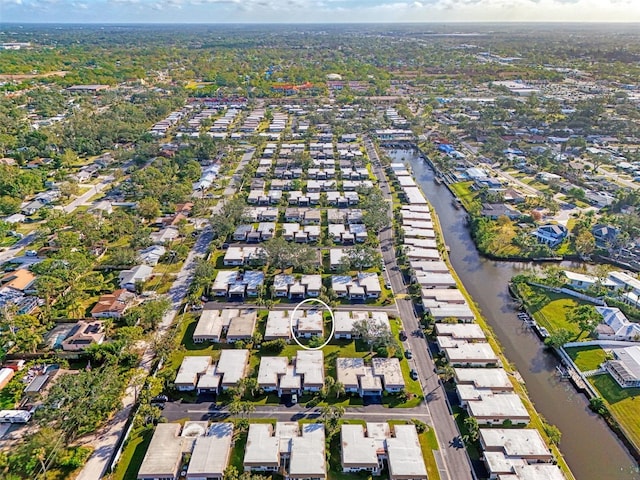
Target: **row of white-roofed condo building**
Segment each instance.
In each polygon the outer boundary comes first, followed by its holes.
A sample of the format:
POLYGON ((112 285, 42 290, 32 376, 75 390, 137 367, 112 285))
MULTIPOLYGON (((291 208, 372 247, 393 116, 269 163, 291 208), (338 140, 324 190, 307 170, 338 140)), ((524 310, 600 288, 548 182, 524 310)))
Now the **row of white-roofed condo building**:
MULTIPOLYGON (((214 423, 210 425, 205 421, 188 421, 183 426, 178 423, 158 424, 137 474, 137 480, 176 480, 181 477, 190 480, 222 480, 232 458, 232 449, 239 448, 234 442, 234 427, 232 423, 214 423)), ((328 478, 325 427, 323 423, 274 422, 274 423, 249 423, 243 455, 242 467, 245 472, 271 472, 280 474, 286 479, 300 479, 323 480, 328 478)), ((427 472, 418 433, 414 425, 391 425, 382 422, 363 425, 342 425, 340 434, 341 444, 340 465, 343 472, 368 472, 379 476, 386 465, 390 480, 427 480, 427 472)))
MULTIPOLYGON (((262 392, 276 392, 277 396, 320 392, 325 385, 325 360, 323 352, 319 350, 299 350, 293 359, 283 356, 261 356, 257 374, 257 386, 262 392)), ((221 351, 219 359, 216 364, 210 356, 185 356, 174 380, 174 386, 179 392, 195 391, 199 394, 209 393, 218 394, 238 386, 241 379, 247 376, 249 368, 250 352, 245 349, 226 349, 221 351)), ((358 395, 362 397, 372 396, 379 397, 385 392, 396 393, 403 391, 406 387, 399 360, 395 358, 381 358, 375 357, 367 364, 363 358, 336 358, 335 363, 337 381, 342 383, 346 393, 358 395)))
POLYGON ((483 330, 475 321, 475 315, 442 257, 427 200, 404 164, 392 162, 390 169, 402 191, 403 204, 399 212, 401 240, 404 244, 404 253, 411 268, 411 281, 420 286, 424 309, 436 323, 434 329, 438 346, 448 364, 454 368, 454 378, 459 404, 480 426, 479 442, 483 450, 483 459, 491 479, 525 480, 542 478, 555 480, 565 478, 560 469, 555 465, 553 456, 537 430, 524 429, 529 423, 530 415, 520 396, 514 391, 513 380, 502 367, 500 358, 488 342, 483 330), (523 429, 489 429, 481 427, 519 426, 523 429))

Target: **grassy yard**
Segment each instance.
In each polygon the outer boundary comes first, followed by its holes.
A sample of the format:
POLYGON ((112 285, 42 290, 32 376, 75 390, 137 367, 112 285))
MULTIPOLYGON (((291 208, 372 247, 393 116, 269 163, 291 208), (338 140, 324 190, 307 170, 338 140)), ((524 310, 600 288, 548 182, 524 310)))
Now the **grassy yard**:
POLYGON ((429 427, 429 429, 423 433, 419 434, 420 443, 427 470, 427 477, 431 480, 438 480, 440 479, 438 467, 435 459, 434 452, 435 450, 439 450, 439 446, 433 428, 429 427))
POLYGON ((154 432, 153 426, 132 431, 116 467, 109 480, 135 480, 145 454, 154 432))
POLYGON ((582 371, 596 370, 606 359, 606 352, 598 346, 586 346, 584 347, 573 347, 565 349, 566 353, 570 356, 578 368, 582 371))
POLYGON ((470 190, 470 186, 474 184, 471 180, 466 182, 463 182, 451 184, 450 187, 453 191, 456 197, 459 198, 466 210, 471 210, 478 203, 476 199, 478 198, 479 192, 475 192, 470 190))
MULTIPOLYGON (((463 437, 469 434, 469 430, 463 421, 468 417, 467 413, 463 408, 455 406, 454 405, 453 410, 454 417, 461 435, 463 437)), ((469 455, 472 460, 478 460, 481 456, 481 452, 479 448, 479 442, 473 442, 465 441, 465 447, 469 455)))
POLYGON ((14 394, 9 392, 8 389, 3 389, 0 393, 0 410, 14 409, 16 405, 16 399, 14 394))
POLYGON ((184 357, 188 355, 195 356, 200 356, 211 355, 215 360, 219 359, 221 348, 227 348, 228 344, 218 344, 206 342, 200 343, 194 343, 192 339, 195 328, 197 324, 197 318, 192 314, 188 313, 183 315, 178 327, 178 331, 176 335, 184 349, 177 349, 171 354, 167 363, 164 368, 176 371, 181 364, 184 357))
MULTIPOLYGON (((238 472, 242 472, 244 469, 243 463, 245 450, 247 439, 247 432, 242 432, 234 434, 234 445, 232 449, 229 461, 229 465, 237 468, 238 472)), ((250 423, 259 423, 252 420, 251 419, 250 423)))
POLYGON ((631 440, 637 447, 640 446, 640 423, 638 420, 640 417, 640 388, 629 388, 623 389, 617 383, 609 374, 601 374, 588 379, 606 402, 612 414, 627 432, 631 440))
POLYGON ((588 332, 581 332, 578 326, 567 319, 567 314, 575 307, 585 303, 575 298, 560 294, 558 294, 535 287, 531 287, 535 294, 546 297, 545 301, 541 301, 535 306, 530 308, 530 312, 538 324, 544 327, 550 332, 560 329, 565 329, 575 334, 575 341, 588 338, 588 332))

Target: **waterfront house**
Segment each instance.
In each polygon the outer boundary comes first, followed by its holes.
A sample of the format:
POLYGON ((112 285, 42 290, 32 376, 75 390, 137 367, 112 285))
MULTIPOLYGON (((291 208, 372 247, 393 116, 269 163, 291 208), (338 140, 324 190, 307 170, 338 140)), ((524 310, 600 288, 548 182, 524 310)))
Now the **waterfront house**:
POLYGON ((568 230, 564 225, 556 224, 546 224, 548 225, 543 225, 537 228, 532 234, 539 242, 547 245, 552 248, 554 248, 561 244, 564 239, 568 236, 568 230))

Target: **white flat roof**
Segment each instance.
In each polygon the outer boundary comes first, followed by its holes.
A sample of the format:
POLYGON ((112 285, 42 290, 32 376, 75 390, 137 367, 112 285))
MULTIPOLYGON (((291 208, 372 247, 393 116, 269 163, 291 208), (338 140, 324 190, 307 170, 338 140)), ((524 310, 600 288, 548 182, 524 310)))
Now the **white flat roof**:
POLYGON ((410 266, 413 270, 417 271, 421 271, 439 273, 445 273, 449 272, 449 268, 445 262, 441 260, 434 261, 430 261, 410 260, 410 266))
POLYGON ((225 349, 221 351, 220 359, 217 364, 216 373, 222 374, 222 382, 225 384, 236 384, 244 377, 249 358, 249 349, 225 349))
POLYGON ((518 395, 513 393, 503 393, 501 394, 483 395, 481 400, 468 402, 468 408, 471 416, 485 418, 523 418, 530 419, 529 415, 522 401, 518 395))
POLYGON ((486 341, 486 337, 482 329, 478 324, 472 323, 460 323, 456 324, 442 323, 436 323, 435 326, 437 335, 450 336, 456 339, 461 339, 486 341))
POLYGON ((386 440, 388 456, 389 473, 391 478, 402 477, 412 477, 427 478, 427 473, 417 432, 414 425, 395 425, 394 430, 395 436, 386 440))
POLYGON ((268 314, 265 330, 265 339, 282 338, 289 339, 291 335, 289 312, 287 311, 271 310, 268 314))
POLYGON ((230 317, 231 318, 238 315, 239 311, 238 309, 225 309, 223 315, 222 310, 205 308, 202 312, 193 334, 193 338, 214 338, 218 340, 221 338, 223 328, 229 326, 230 317))
POLYGON ((239 315, 232 318, 229 324, 227 334, 227 338, 231 338, 252 337, 257 319, 257 311, 244 311, 239 315))
POLYGON ((281 375, 285 374, 289 362, 287 357, 262 357, 260 361, 258 376, 258 385, 278 385, 278 375, 281 375))
POLYGON ((413 246, 421 248, 437 249, 437 242, 435 238, 417 238, 407 237, 405 234, 404 240, 404 244, 413 246))
POLYGON ((291 443, 291 454, 289 468, 289 477, 302 478, 326 478, 325 434, 324 424, 320 423, 313 423, 302 425, 302 436, 293 437, 291 443))
POLYGON ((196 438, 187 472, 187 477, 221 477, 228 465, 233 437, 233 423, 213 423, 209 429, 206 436, 196 438))
POLYGON ((322 313, 317 311, 314 312, 310 311, 304 311, 305 315, 297 316, 297 326, 298 332, 303 333, 315 333, 324 331, 323 325, 324 321, 323 320, 322 313))
POLYGON ((346 387, 359 387, 358 377, 364 374, 365 364, 363 358, 336 358, 336 371, 337 381, 341 382, 346 387))
POLYGON ((486 450, 503 451, 507 456, 526 457, 552 457, 552 454, 539 432, 535 429, 479 429, 481 443, 486 450))
POLYGON ((543 464, 522 465, 514 467, 517 480, 567 480, 557 465, 543 463, 543 464))
POLYGON ((422 289, 422 298, 433 299, 438 302, 445 303, 463 304, 466 303, 466 299, 460 290, 456 288, 435 288, 431 289, 422 289))
POLYGON ((178 436, 182 425, 175 423, 161 423, 157 425, 148 447, 138 473, 138 478, 154 478, 169 477, 174 478, 177 474, 186 442, 190 439, 178 436))
POLYGON ((342 463, 343 467, 372 467, 377 468, 378 464, 377 448, 375 439, 366 437, 363 425, 355 425, 343 424, 341 428, 342 463))
POLYGON ((398 358, 372 358, 372 365, 374 374, 382 377, 385 388, 401 386, 404 388, 405 384, 398 358))
POLYGON ((406 249, 408 259, 418 259, 439 260, 441 259, 439 251, 436 249, 425 248, 409 246, 406 249))
POLYGON ((175 384, 192 384, 195 386, 199 374, 204 373, 211 364, 211 357, 207 355, 208 356, 185 356, 179 369, 175 379, 175 384))
POLYGON ((430 314, 436 319, 441 319, 451 317, 461 319, 474 319, 475 317, 473 312, 467 304, 459 304, 441 303, 436 307, 432 307, 428 309, 430 314))
POLYGON ((388 325, 388 314, 385 312, 372 312, 355 310, 353 311, 338 311, 334 312, 335 324, 335 334, 343 334, 350 333, 353 328, 353 324, 357 321, 365 320, 374 321, 378 323, 382 322, 388 325))
POLYGON ((273 428, 271 424, 250 424, 249 427, 245 449, 244 464, 248 464, 260 466, 269 465, 278 465, 279 461, 279 438, 274 436, 273 428))
POLYGON ((487 343, 467 343, 454 348, 449 348, 445 349, 446 355, 450 362, 459 362, 463 363, 468 362, 473 362, 474 360, 492 363, 497 363, 498 359, 491 346, 487 343))
POLYGON ((322 350, 309 351, 311 350, 301 350, 297 351, 295 369, 297 375, 304 374, 304 385, 319 385, 324 384, 324 356, 322 350))
POLYGON ((406 195, 408 203, 412 205, 426 205, 427 201, 421 191, 418 187, 404 187, 404 191, 406 195))
POLYGON ((456 286, 456 281, 450 273, 421 272, 416 272, 416 278, 417 282, 422 286, 456 286))
POLYGON ((425 228, 419 228, 407 225, 403 225, 402 228, 405 238, 428 238, 430 239, 435 238, 435 232, 433 229, 425 228))
POLYGON ((513 385, 510 380, 505 370, 501 368, 455 368, 454 370, 458 385, 459 384, 472 384, 478 388, 482 388, 499 389, 503 390, 508 389, 513 389, 513 385))

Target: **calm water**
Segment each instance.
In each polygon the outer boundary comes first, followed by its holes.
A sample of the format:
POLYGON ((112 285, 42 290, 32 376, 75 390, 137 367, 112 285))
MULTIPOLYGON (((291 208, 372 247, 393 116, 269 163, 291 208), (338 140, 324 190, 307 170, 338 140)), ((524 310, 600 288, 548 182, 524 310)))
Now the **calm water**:
POLYGON ((450 257, 454 268, 497 336, 509 361, 515 365, 525 381, 529 394, 537 409, 550 423, 555 425, 563 432, 560 448, 576 478, 580 480, 640 480, 638 466, 622 444, 601 419, 589 410, 586 397, 576 392, 569 382, 559 380, 555 374, 557 362, 553 356, 545 352, 543 344, 532 332, 524 329, 516 316, 512 301, 507 290, 507 284, 511 277, 526 269, 534 268, 531 264, 493 261, 482 258, 478 253, 471 239, 464 220, 465 214, 463 210, 456 210, 452 204, 452 196, 445 186, 436 184, 433 180, 433 170, 411 151, 403 150, 387 151, 395 161, 402 161, 410 165, 417 181, 438 213, 446 243, 450 248, 450 257))

